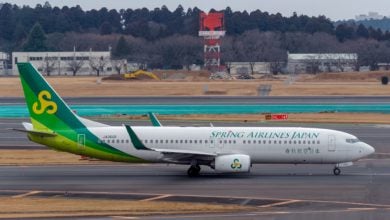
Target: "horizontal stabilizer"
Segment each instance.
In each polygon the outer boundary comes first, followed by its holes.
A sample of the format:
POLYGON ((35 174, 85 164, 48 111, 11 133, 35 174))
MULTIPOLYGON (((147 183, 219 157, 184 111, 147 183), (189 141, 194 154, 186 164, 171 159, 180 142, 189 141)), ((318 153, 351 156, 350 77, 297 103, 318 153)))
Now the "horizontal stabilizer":
POLYGON ((57 136, 57 134, 50 132, 37 131, 31 130, 20 129, 12 128, 12 130, 22 132, 29 133, 35 135, 43 136, 52 137, 57 136))
POLYGON ((24 128, 25 129, 20 129, 12 128, 11 130, 22 132, 29 133, 35 135, 50 137, 53 137, 57 135, 56 133, 43 131, 39 131, 33 130, 33 125, 31 123, 23 122, 22 124, 24 128))

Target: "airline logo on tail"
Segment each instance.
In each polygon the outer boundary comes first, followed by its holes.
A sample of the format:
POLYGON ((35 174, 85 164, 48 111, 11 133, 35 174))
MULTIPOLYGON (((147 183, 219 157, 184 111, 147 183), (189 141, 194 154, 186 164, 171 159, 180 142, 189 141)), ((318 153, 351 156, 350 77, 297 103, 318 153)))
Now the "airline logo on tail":
POLYGON ((33 103, 32 109, 35 114, 39 115, 44 113, 45 112, 48 114, 52 114, 56 113, 58 108, 56 103, 52 101, 51 100, 52 95, 46 90, 42 90, 38 95, 38 101, 33 103))

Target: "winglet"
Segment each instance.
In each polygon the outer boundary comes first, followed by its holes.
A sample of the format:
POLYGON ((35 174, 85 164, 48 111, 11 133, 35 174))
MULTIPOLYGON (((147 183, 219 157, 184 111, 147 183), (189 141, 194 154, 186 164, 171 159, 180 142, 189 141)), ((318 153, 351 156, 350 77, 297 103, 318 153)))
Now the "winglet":
POLYGON ((130 126, 126 125, 123 126, 125 126, 128 133, 132 142, 132 143, 137 150, 150 150, 150 149, 145 147, 145 146, 142 142, 138 137, 134 131, 130 126))
POLYGON ((151 112, 148 112, 148 115, 151 121, 153 126, 157 127, 161 127, 163 126, 157 118, 155 114, 151 112))

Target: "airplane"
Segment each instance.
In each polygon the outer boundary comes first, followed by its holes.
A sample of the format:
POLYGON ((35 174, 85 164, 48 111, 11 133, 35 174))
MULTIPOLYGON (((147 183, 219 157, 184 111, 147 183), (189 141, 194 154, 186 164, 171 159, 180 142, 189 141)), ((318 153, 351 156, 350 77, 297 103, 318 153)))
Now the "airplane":
POLYGON ((375 149, 369 145, 359 140, 356 136, 343 132, 334 130, 314 128, 289 127, 183 127, 161 126, 161 123, 154 123, 158 126, 132 126, 128 125, 116 126, 111 126, 90 120, 76 115, 36 69, 29 63, 18 63, 17 65, 30 117, 31 123, 23 122, 24 129, 17 130, 26 132, 30 140, 54 149, 88 157, 111 161, 133 163, 170 163, 190 166, 187 171, 188 176, 198 176, 202 166, 209 166, 217 173, 249 173, 253 164, 334 164, 333 174, 338 176, 341 172, 340 167, 351 166, 353 162, 374 153, 375 149))

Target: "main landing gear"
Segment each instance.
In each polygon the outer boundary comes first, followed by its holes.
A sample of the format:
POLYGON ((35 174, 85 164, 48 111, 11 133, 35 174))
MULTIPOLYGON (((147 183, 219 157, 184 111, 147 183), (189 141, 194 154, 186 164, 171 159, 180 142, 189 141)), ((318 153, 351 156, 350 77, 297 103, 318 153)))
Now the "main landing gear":
POLYGON ((189 177, 193 177, 198 176, 201 169, 199 165, 191 165, 187 172, 187 173, 189 177))
POLYGON ((338 174, 339 176, 341 172, 340 167, 348 167, 353 165, 353 162, 343 162, 345 163, 340 163, 336 164, 333 170, 334 175, 338 176, 338 174))
POLYGON ((341 171, 340 168, 336 167, 333 169, 333 174, 337 176, 340 175, 341 171))

